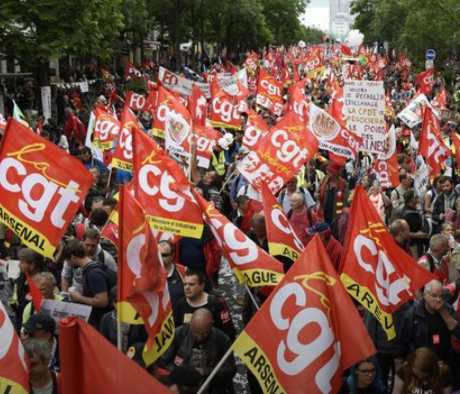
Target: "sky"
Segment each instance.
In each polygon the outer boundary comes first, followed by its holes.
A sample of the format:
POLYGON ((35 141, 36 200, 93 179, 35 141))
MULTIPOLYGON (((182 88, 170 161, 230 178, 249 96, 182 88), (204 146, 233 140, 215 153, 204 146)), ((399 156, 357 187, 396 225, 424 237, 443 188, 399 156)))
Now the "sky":
POLYGON ((306 13, 301 17, 301 21, 307 26, 320 28, 322 30, 327 30, 329 27, 329 0, 311 0, 307 7, 306 13))

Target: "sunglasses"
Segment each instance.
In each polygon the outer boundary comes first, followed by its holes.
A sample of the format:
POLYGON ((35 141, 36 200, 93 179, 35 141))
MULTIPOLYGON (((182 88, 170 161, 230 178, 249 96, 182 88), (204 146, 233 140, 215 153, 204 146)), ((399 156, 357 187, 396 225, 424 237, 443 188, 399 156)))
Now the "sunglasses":
POLYGON ((376 374, 376 369, 357 369, 359 372, 365 375, 372 375, 376 374))

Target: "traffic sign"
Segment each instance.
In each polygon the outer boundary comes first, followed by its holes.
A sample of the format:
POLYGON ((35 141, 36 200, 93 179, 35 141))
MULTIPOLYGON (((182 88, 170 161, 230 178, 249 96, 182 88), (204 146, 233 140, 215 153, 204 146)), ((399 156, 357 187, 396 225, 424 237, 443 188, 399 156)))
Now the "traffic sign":
POLYGON ((436 53, 434 49, 428 49, 426 52, 426 60, 434 60, 436 57, 436 53))

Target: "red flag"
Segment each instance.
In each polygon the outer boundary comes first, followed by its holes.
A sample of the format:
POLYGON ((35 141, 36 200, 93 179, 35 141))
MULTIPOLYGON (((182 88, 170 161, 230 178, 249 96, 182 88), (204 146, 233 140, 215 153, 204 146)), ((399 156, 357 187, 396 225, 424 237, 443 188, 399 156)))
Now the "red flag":
POLYGON ((352 53, 351 49, 347 46, 343 44, 341 44, 341 48, 342 56, 345 56, 352 57, 352 53))
POLYGON ((254 77, 255 76, 257 76, 260 65, 258 57, 258 55, 254 53, 251 53, 247 58, 243 64, 243 67, 247 69, 248 73, 249 74, 254 77))
POLYGON ((245 328, 232 347, 258 380, 261 386, 267 388, 267 392, 279 392, 293 394, 315 393, 336 394, 342 385, 341 375, 345 369, 377 352, 357 311, 341 283, 335 271, 319 236, 315 236, 281 282, 245 328))
POLYGON ((238 169, 243 176, 249 181, 257 191, 261 182, 265 182, 269 187, 272 192, 276 193, 285 183, 289 179, 293 177, 304 163, 313 158, 318 148, 317 140, 312 133, 306 132, 305 126, 298 116, 292 111, 289 111, 271 130, 259 143, 256 150, 252 150, 238 165, 238 169))
POLYGON ((126 93, 126 96, 125 101, 130 108, 135 111, 149 111, 150 104, 151 104, 147 97, 141 94, 138 94, 128 90, 126 93))
POLYGON ((132 128, 134 144, 133 174, 136 180, 135 187, 136 197, 146 211, 148 219, 153 230, 172 233, 180 235, 200 239, 203 229, 203 220, 201 211, 190 191, 190 183, 175 161, 168 157, 157 143, 151 139, 143 132, 132 128))
POLYGON ((155 109, 155 113, 153 127, 153 135, 160 138, 165 138, 165 124, 167 115, 169 112, 171 107, 171 103, 174 98, 176 98, 175 94, 160 86, 158 89, 157 104, 155 109))
POLYGON ((451 130, 452 136, 452 140, 455 147, 455 154, 458 168, 460 168, 460 139, 453 129, 451 130))
POLYGON ((388 144, 386 153, 378 156, 374 164, 374 171, 376 172, 379 183, 383 189, 394 187, 396 187, 400 184, 399 177, 399 165, 397 159, 396 142, 395 129, 393 124, 389 132, 388 144))
POLYGON ((295 233, 278 202, 266 185, 262 183, 261 186, 261 192, 263 203, 264 214, 266 223, 268 243, 270 255, 275 256, 284 256, 295 262, 305 248, 295 233))
POLYGON ((158 359, 166 350, 172 342, 174 329, 174 323, 168 290, 165 286, 166 282, 166 272, 163 266, 157 244, 147 221, 143 208, 125 186, 121 186, 119 208, 119 259, 121 263, 119 267, 118 303, 118 319, 123 322, 133 323, 130 312, 124 302, 128 302, 136 310, 141 317, 149 336, 144 354, 144 360, 148 366, 158 359))
POLYGON ((77 112, 81 112, 83 111, 83 107, 78 91, 74 91, 72 95, 72 99, 75 106, 77 110, 77 112))
POLYGON ((28 274, 26 273, 27 282, 29 286, 30 294, 32 298, 32 301, 34 309, 37 314, 40 310, 42 301, 44 300, 44 297, 38 288, 36 284, 28 274))
POLYGON ((135 67, 132 63, 128 61, 126 64, 125 69, 125 78, 132 77, 133 79, 138 81, 142 79, 142 72, 135 67))
POLYGON ((1 113, 0 114, 0 134, 3 134, 4 130, 6 129, 7 123, 6 119, 3 117, 1 113))
POLYGON ((419 92, 429 96, 432 94, 433 88, 433 69, 430 69, 418 75, 417 80, 417 81, 419 85, 419 92))
POLYGON ((218 78, 214 77, 211 82, 211 122, 212 126, 217 128, 222 127, 236 129, 241 129, 241 117, 238 108, 238 103, 234 103, 234 99, 219 86, 218 78))
POLYGON ((206 96, 194 83, 192 89, 192 94, 188 100, 188 109, 192 118, 194 126, 200 127, 204 127, 206 122, 207 114, 207 101, 206 96))
POLYGON ((101 150, 113 149, 115 141, 119 134, 120 130, 120 122, 113 116, 109 114, 104 110, 100 106, 96 110, 96 117, 94 133, 94 138, 93 143, 101 150))
POLYGON ((341 280, 351 295, 376 317, 386 332, 389 340, 396 336, 392 314, 404 303, 415 296, 415 292, 435 277, 400 248, 388 231, 366 193, 359 185, 355 190, 342 258, 341 280))
POLYGON ((0 304, 0 386, 2 393, 21 394, 25 394, 29 393, 29 377, 28 362, 26 358, 22 344, 1 301, 0 304))
POLYGON ((249 286, 256 287, 267 285, 277 285, 281 280, 284 275, 283 265, 265 252, 252 241, 240 230, 224 216, 214 208, 213 204, 206 201, 194 192, 196 198, 215 237, 240 283, 245 283, 249 286))
POLYGON ((247 147, 251 150, 255 149, 259 141, 261 141, 269 131, 269 127, 259 115, 256 111, 251 108, 248 115, 248 119, 245 127, 243 139, 243 145, 247 147))
POLYGON ((59 346, 61 369, 60 377, 61 387, 60 394, 85 394, 100 393, 123 394, 127 393, 136 394, 154 393, 159 394, 171 394, 170 391, 142 368, 122 353, 92 327, 83 321, 76 318, 70 318, 59 321, 59 346))
POLYGON ((280 116, 283 110, 283 100, 282 96, 283 88, 283 84, 277 81, 270 75, 266 71, 261 70, 258 76, 258 80, 256 100, 256 104, 263 107, 268 109, 276 115, 280 116))
POLYGON ((195 140, 197 149, 196 151, 197 166, 207 169, 210 167, 212 153, 217 141, 220 137, 221 133, 215 130, 211 126, 206 126, 202 128, 198 127, 194 127, 194 132, 192 135, 192 139, 195 140))
POLYGON ((190 140, 192 132, 191 129, 191 117, 185 106, 176 98, 171 98, 169 105, 169 111, 167 111, 165 119, 165 148, 168 153, 173 153, 181 156, 190 157, 190 140))
POLYGON ((0 215, 0 219, 7 227, 11 228, 26 245, 44 256, 52 258, 56 248, 81 205, 88 191, 94 182, 94 178, 78 160, 68 154, 56 145, 44 139, 18 121, 10 119, 5 132, 0 149, 0 215))
POLYGON ((255 213, 259 213, 263 211, 263 205, 259 201, 252 199, 249 200, 249 201, 247 210, 245 215, 244 216, 240 226, 240 230, 245 233, 246 233, 251 230, 251 220, 255 213))
POLYGON ((447 109, 446 105, 447 101, 447 91, 444 86, 431 102, 432 106, 436 109, 440 109, 443 110, 447 109))
POLYGON ((132 132, 132 128, 137 128, 140 132, 142 129, 138 122, 136 117, 126 104, 125 104, 122 115, 121 122, 121 131, 117 140, 112 160, 112 165, 116 168, 126 171, 132 172, 133 149, 132 132))
POLYGON ((429 106, 425 106, 422 129, 420 139, 419 150, 419 154, 425 157, 430 177, 432 177, 440 173, 442 164, 450 157, 450 149, 446 147, 442 138, 439 120, 429 106))

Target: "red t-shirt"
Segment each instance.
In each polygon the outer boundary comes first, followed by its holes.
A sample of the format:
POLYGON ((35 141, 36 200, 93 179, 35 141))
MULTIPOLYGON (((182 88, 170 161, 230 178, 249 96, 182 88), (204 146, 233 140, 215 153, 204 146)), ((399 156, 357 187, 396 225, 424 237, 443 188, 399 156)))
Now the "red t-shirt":
POLYGON ((308 219, 307 209, 301 214, 297 215, 293 210, 289 220, 289 221, 294 231, 303 244, 305 246, 312 237, 307 233, 307 228, 312 227, 316 224, 317 220, 317 216, 315 212, 311 211, 311 224, 308 219))

